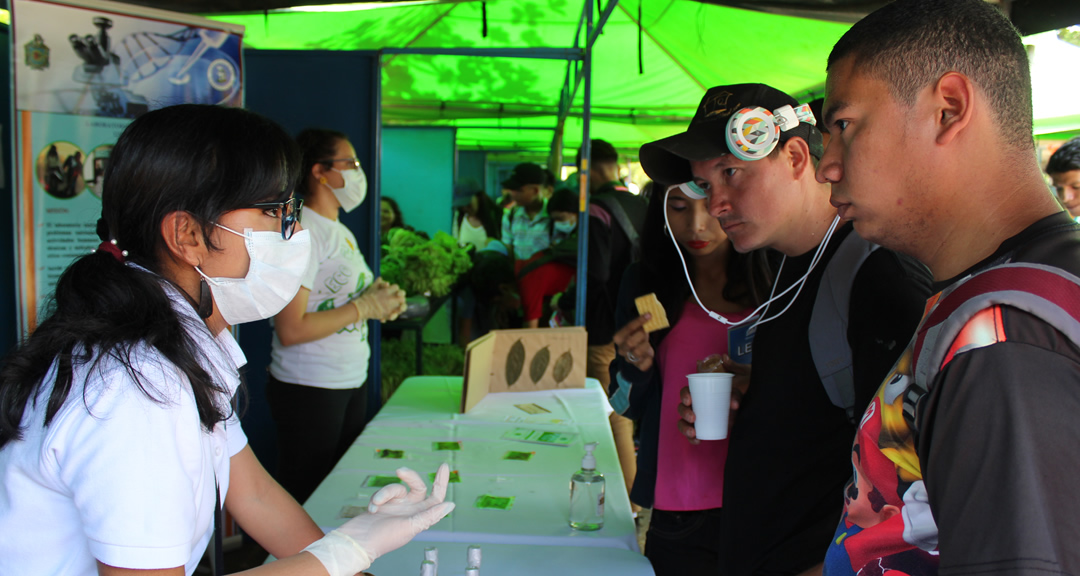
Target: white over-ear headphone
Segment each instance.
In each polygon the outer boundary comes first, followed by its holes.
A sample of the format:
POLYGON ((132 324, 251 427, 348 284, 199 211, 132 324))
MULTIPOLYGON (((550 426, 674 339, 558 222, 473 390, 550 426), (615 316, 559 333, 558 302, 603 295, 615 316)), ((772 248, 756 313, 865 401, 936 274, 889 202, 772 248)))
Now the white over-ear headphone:
POLYGON ((737 157, 745 161, 754 161, 764 158, 772 152, 779 141, 781 131, 785 132, 797 127, 802 121, 816 126, 816 120, 808 104, 803 104, 795 108, 789 105, 785 105, 771 112, 761 107, 745 107, 731 116, 726 126, 726 137, 729 150, 737 157))

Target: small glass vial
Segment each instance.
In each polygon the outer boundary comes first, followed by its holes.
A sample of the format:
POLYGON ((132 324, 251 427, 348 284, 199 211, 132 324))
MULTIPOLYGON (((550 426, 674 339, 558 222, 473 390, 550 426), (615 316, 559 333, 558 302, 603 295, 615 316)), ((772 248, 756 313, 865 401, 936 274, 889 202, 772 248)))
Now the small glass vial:
POLYGON ((421 564, 420 576, 437 576, 437 567, 435 563, 429 560, 424 560, 421 564))
POLYGON ((593 453, 598 443, 590 443, 585 445, 586 453, 582 461, 582 469, 572 475, 570 485, 570 515, 569 524, 573 529, 586 531, 597 530, 603 527, 605 495, 605 481, 603 475, 596 471, 596 461, 593 453))
POLYGON ((480 576, 480 571, 478 567, 472 566, 468 566, 465 571, 465 576, 480 576))
POLYGON ((438 564, 438 549, 435 547, 427 547, 424 551, 424 560, 429 561, 435 565, 435 573, 431 576, 437 576, 438 564))
POLYGON ((467 549, 467 567, 471 568, 480 569, 482 557, 481 547, 478 545, 470 545, 467 549))

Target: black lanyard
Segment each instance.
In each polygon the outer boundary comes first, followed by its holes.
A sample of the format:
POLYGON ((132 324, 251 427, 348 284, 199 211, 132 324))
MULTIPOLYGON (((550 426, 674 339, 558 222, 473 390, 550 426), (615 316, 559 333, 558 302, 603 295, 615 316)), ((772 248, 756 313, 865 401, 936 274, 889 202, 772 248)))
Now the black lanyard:
POLYGON ((212 572, 214 576, 224 576, 224 553, 223 546, 224 516, 221 504, 219 487, 215 478, 215 501, 214 524, 213 538, 210 544, 211 548, 210 561, 212 572))

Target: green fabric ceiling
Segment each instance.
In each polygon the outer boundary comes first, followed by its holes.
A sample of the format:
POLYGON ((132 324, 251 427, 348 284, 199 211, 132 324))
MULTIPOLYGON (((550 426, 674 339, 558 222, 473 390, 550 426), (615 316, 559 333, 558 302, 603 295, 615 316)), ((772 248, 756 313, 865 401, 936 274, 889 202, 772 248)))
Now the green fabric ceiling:
MULTIPOLYGON (((728 8, 689 0, 641 0, 644 74, 638 72, 638 0, 623 0, 607 22, 593 52, 592 135, 634 152, 642 142, 665 136, 684 129, 706 87, 741 82, 765 82, 799 97, 821 89, 825 77, 824 64, 829 50, 849 25, 728 8)), ((567 75, 565 61, 463 56, 383 55, 383 120, 388 124, 458 125, 459 148, 524 149, 546 152, 552 140, 560 92, 567 75)), ((216 15, 212 18, 246 26, 245 45, 259 49, 324 49, 341 50, 395 48, 571 48, 583 5, 577 0, 493 0, 487 2, 488 37, 482 37, 481 1, 386 7, 346 12, 276 12, 245 15, 216 15)), ((565 132, 564 146, 575 150, 581 141, 582 88, 578 92, 565 132)))
MULTIPOLYGON (((714 85, 764 81, 804 101, 822 95, 827 55, 848 24, 757 12, 687 0, 622 0, 614 10, 594 48, 591 134, 635 155, 640 144, 684 130, 704 90, 714 85), (638 69, 639 5, 644 74, 638 69)), ((468 0, 401 5, 376 3, 318 9, 339 11, 284 11, 243 15, 211 15, 214 19, 246 26, 245 45, 258 49, 377 50, 387 48, 572 48, 582 9, 581 0, 489 0, 486 4, 488 35, 483 37, 482 2, 468 0)), ((553 138, 560 92, 567 78, 566 61, 466 56, 383 55, 383 123, 457 126, 457 144, 461 149, 526 150, 545 156, 553 138)), ((1080 60, 1080 48, 1050 32, 1026 37, 1032 56, 1036 135, 1080 130, 1080 114, 1071 99, 1078 81, 1062 70, 1074 70, 1080 60)), ((580 146, 583 89, 579 89, 564 131, 564 147, 570 152, 580 146)))

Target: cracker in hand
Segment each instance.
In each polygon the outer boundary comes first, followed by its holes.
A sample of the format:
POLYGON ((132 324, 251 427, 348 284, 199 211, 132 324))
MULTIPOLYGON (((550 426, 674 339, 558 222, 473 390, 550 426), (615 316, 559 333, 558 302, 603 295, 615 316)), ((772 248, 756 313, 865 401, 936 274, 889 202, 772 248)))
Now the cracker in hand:
POLYGON ((643 329, 648 333, 669 327, 669 322, 664 309, 653 292, 635 299, 635 304, 638 311, 639 315, 651 314, 650 320, 643 325, 643 329))

